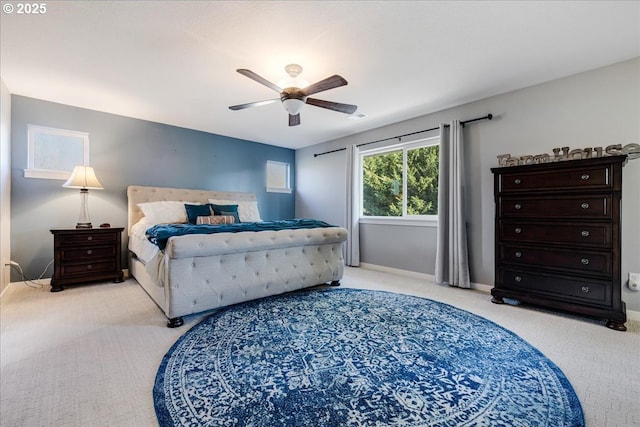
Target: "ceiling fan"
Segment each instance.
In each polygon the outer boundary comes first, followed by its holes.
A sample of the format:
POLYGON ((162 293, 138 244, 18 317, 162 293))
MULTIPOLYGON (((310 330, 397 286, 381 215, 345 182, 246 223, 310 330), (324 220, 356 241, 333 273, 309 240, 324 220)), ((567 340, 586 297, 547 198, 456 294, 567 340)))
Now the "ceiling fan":
POLYGON ((300 124, 300 111, 305 104, 328 109, 348 114, 354 113, 358 109, 356 105, 333 102, 309 97, 310 95, 342 86, 347 85, 347 81, 342 77, 338 75, 334 75, 310 85, 306 85, 302 80, 297 78, 302 71, 302 66, 295 64, 289 64, 284 69, 291 78, 281 82, 277 85, 265 79, 252 71, 245 69, 238 69, 237 72, 279 93, 281 97, 272 99, 231 106, 229 108, 232 110, 240 110, 253 107, 265 105, 280 101, 289 115, 289 126, 296 126, 300 124))

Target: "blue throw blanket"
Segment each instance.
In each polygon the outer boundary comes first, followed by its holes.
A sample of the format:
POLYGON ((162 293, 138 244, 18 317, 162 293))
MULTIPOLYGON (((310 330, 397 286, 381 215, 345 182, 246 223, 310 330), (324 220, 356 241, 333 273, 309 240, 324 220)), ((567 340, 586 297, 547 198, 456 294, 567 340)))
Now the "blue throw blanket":
POLYGON ((159 247, 162 251, 166 246, 167 242, 170 237, 191 234, 202 234, 225 233, 229 232, 234 233, 248 231, 256 232, 270 230, 301 229, 335 227, 334 226, 320 220, 308 219, 292 219, 290 220, 285 220, 262 222, 253 222, 215 225, 205 224, 166 224, 156 225, 148 229, 146 233, 148 240, 159 247))

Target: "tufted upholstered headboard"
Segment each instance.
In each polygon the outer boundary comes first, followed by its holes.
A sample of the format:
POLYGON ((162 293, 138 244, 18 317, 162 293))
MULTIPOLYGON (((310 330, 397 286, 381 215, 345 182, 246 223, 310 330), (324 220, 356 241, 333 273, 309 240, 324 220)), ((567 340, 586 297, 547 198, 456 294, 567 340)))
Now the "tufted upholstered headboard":
POLYGON ((132 185, 127 187, 128 211, 128 225, 127 230, 130 234, 131 227, 137 223, 143 216, 142 212, 136 204, 157 201, 179 201, 207 203, 209 199, 233 200, 242 201, 256 201, 256 196, 252 193, 213 191, 193 189, 166 188, 158 187, 136 186, 132 185))

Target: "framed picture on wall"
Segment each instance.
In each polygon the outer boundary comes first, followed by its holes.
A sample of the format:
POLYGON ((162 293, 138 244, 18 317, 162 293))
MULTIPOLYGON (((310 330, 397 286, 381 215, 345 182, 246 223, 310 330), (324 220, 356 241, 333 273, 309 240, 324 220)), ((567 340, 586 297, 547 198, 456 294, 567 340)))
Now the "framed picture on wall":
POLYGON ((33 125, 28 125, 28 166, 23 175, 27 178, 35 178, 64 180, 68 179, 76 165, 89 165, 89 134, 84 132, 52 128, 33 125))

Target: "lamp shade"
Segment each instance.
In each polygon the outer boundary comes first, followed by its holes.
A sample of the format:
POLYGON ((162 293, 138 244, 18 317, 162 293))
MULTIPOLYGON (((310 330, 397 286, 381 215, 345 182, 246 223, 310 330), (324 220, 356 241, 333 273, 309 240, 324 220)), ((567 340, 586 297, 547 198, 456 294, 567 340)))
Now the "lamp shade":
POLYGON ((75 167, 70 177, 63 185, 63 187, 73 188, 88 189, 103 189, 103 187, 98 180, 92 167, 86 166, 75 166, 75 167))

